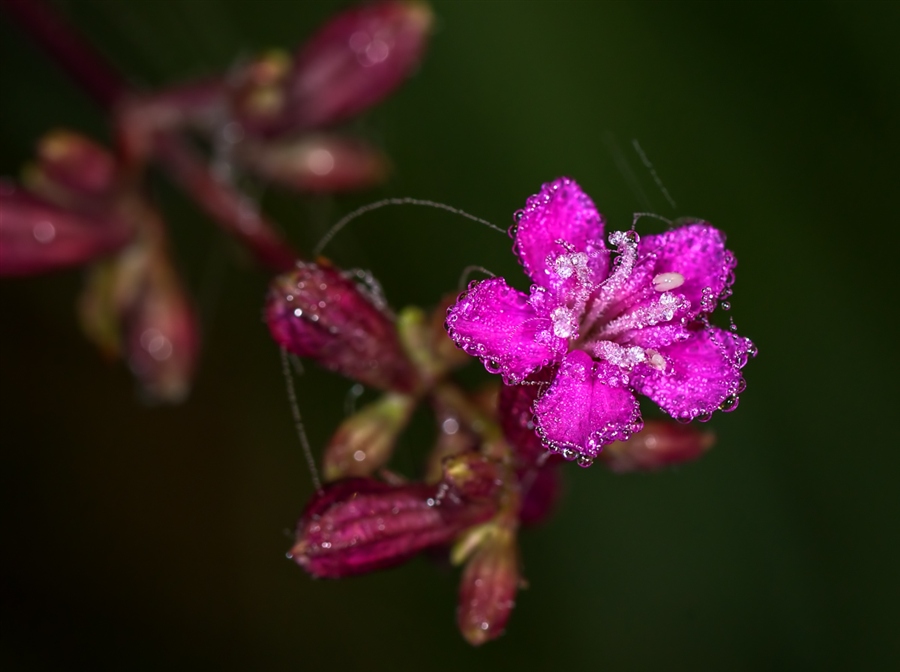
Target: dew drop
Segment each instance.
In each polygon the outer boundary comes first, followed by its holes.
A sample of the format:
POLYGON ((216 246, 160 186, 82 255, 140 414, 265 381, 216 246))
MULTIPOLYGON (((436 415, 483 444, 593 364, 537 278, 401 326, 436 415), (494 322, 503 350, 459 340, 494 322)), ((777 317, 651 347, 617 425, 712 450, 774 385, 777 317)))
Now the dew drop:
POLYGON ((720 306, 722 310, 729 311, 731 308, 731 303, 727 301, 721 301, 720 306))
POLYGON ((500 372, 500 362, 495 359, 489 359, 484 362, 486 370, 490 373, 496 374, 500 372))
POLYGON ((576 458, 577 454, 575 450, 568 448, 564 448, 561 452, 562 457, 570 462, 576 458))
POLYGON ((738 407, 739 403, 739 397, 736 395, 731 395, 724 400, 719 406, 719 410, 726 412, 730 412, 734 410, 738 407))
POLYGON ((585 468, 590 467, 593 463, 593 458, 583 454, 578 456, 577 461, 578 466, 585 468))

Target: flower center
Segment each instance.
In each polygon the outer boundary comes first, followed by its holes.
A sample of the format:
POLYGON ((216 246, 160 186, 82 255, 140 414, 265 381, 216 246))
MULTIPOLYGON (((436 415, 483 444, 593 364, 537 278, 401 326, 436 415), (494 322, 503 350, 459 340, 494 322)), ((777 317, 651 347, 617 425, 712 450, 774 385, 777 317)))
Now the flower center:
POLYGON ((639 234, 631 230, 610 233, 609 242, 617 248, 610 275, 600 284, 591 283, 587 254, 573 251, 570 246, 559 240, 568 252, 554 259, 553 268, 561 281, 575 277, 574 289, 568 293, 569 301, 551 312, 554 333, 557 337, 573 339, 570 349, 580 349, 628 371, 641 362, 659 370, 666 370, 666 359, 656 351, 631 344, 631 334, 635 331, 673 320, 678 311, 690 305, 684 297, 670 292, 684 284, 685 277, 679 272, 660 273, 651 279, 642 277, 646 272, 638 258, 639 234))

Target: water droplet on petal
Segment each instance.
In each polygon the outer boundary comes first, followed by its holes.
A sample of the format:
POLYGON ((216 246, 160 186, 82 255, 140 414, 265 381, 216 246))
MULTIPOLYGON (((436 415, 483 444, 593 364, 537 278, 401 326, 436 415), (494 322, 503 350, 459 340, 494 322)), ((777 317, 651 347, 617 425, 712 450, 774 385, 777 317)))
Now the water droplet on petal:
POLYGON ((719 406, 719 410, 726 412, 730 412, 734 410, 738 407, 739 403, 739 397, 736 395, 731 395, 724 400, 719 406))
POLYGON ((590 467, 593 463, 593 458, 583 454, 578 456, 577 461, 578 466, 585 468, 590 467))

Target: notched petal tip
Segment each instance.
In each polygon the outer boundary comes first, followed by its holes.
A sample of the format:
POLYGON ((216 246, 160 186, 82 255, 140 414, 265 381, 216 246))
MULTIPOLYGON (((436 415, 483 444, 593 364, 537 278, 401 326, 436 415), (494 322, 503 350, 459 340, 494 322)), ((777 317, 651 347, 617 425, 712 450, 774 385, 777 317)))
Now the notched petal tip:
POLYGON ((590 198, 573 179, 563 177, 542 186, 540 192, 528 198, 524 209, 516 213, 516 222, 511 232, 514 236, 514 250, 531 280, 540 286, 549 287, 552 269, 548 265, 548 257, 563 250, 586 254, 590 260, 590 274, 598 281, 607 276, 608 258, 603 241, 604 221, 590 198))
POLYGON ((594 362, 588 354, 575 349, 566 356, 555 379, 546 392, 534 404, 537 430, 547 449, 571 460, 578 459, 579 466, 589 466, 605 445, 616 440, 624 440, 642 427, 638 403, 628 386, 627 376, 621 369, 606 362, 594 362))

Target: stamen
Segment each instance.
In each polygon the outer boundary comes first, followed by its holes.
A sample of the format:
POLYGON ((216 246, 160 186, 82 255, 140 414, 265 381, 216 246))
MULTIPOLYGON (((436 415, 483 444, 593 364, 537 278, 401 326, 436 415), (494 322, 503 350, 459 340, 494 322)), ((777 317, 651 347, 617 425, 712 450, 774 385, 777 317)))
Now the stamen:
POLYGON ((603 327, 598 335, 599 339, 610 339, 624 332, 649 326, 653 326, 661 322, 667 322, 673 319, 677 311, 690 306, 689 302, 682 296, 666 292, 662 294, 656 302, 641 306, 613 320, 603 327))
POLYGON ((636 365, 647 361, 648 357, 644 349, 638 346, 623 346, 608 340, 604 340, 595 343, 593 350, 596 357, 607 361, 620 368, 630 370, 636 365))
POLYGON ((592 327, 601 317, 603 313, 616 298, 632 273, 637 256, 638 234, 633 231, 617 231, 610 234, 609 242, 617 247, 617 256, 614 261, 614 267, 607 280, 602 283, 600 290, 583 323, 582 334, 589 334, 592 327))

